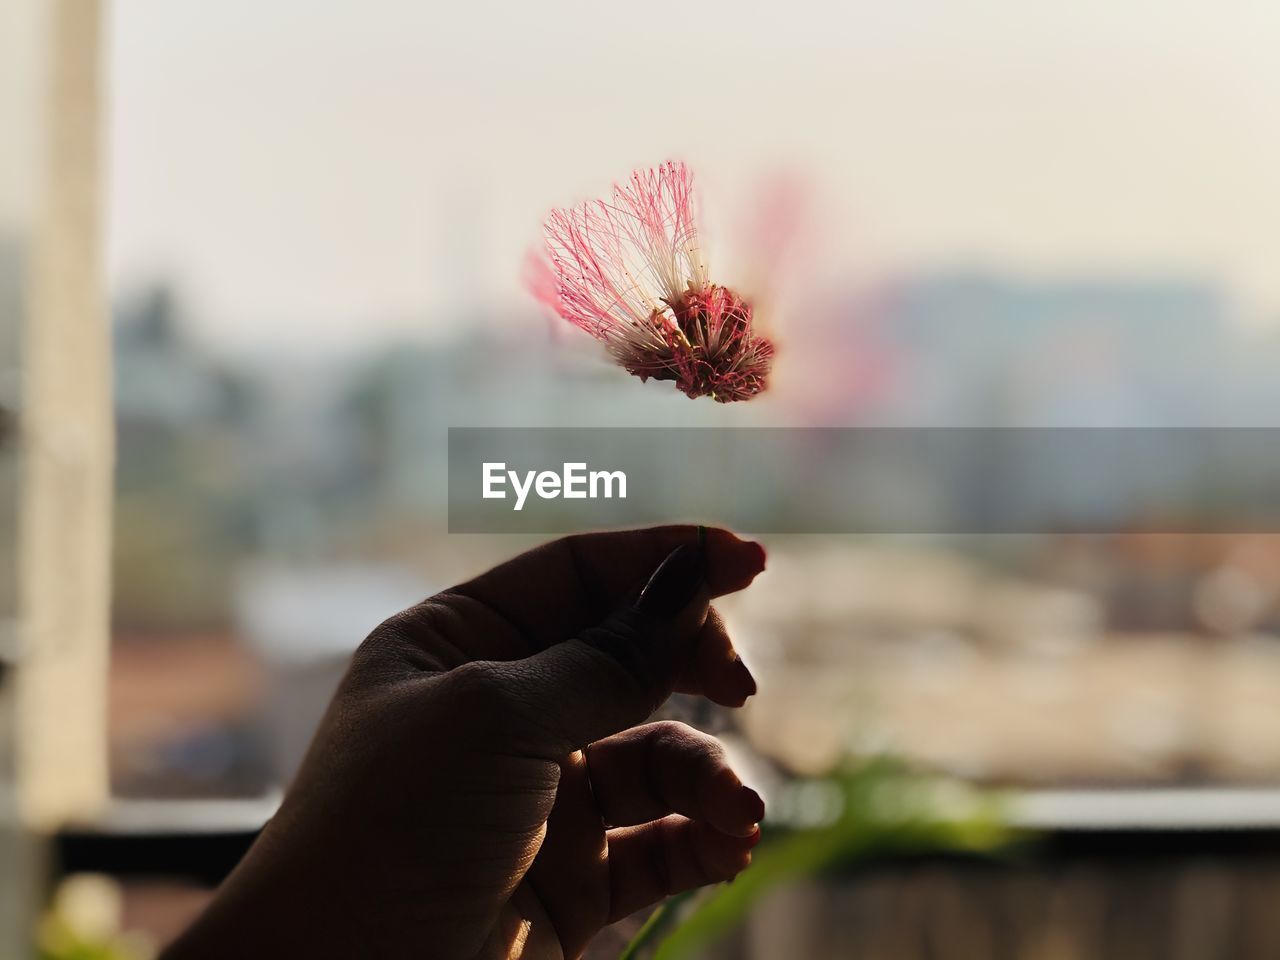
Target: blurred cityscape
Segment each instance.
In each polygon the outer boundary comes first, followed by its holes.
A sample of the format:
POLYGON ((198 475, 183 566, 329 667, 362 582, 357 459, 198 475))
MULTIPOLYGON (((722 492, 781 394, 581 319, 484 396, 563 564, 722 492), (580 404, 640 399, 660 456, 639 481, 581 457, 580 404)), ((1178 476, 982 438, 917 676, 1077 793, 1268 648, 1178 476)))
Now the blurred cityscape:
MULTIPOLYGON (((114 789, 125 796, 257 795, 287 779, 352 648, 388 614, 526 545, 518 538, 447 536, 445 440, 447 426, 697 425, 1176 426, 1273 425, 1279 394, 1280 335, 1242 331, 1227 299, 1209 283, 1177 278, 1038 281, 956 271, 912 276, 811 304, 785 332, 776 395, 752 405, 692 404, 661 383, 640 384, 605 363, 587 338, 561 337, 536 316, 475 323, 476 334, 439 342, 389 342, 339 356, 307 348, 254 355, 214 350, 195 336, 179 290, 160 285, 128 295, 117 308, 115 360, 119 434, 111 736, 114 789)), ((763 689, 743 718, 743 730, 754 749, 786 771, 819 774, 850 753, 889 751, 938 769, 998 783, 1273 782, 1280 773, 1280 718, 1271 707, 1280 682, 1280 544, 1265 536, 1128 535, 947 538, 781 537, 770 539, 770 570, 751 592, 724 605, 763 689)))

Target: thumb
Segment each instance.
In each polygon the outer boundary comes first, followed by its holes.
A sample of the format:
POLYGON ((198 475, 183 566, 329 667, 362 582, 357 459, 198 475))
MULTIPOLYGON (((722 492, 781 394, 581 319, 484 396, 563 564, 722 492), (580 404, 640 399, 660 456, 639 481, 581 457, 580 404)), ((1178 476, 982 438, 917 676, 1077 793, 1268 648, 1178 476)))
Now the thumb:
POLYGON ((552 646, 533 656, 509 663, 506 680, 524 714, 531 748, 559 756, 645 721, 670 695, 675 678, 708 614, 709 602, 703 550, 695 544, 684 544, 672 551, 653 572, 634 602, 618 610, 600 624, 582 631, 576 638, 552 646))

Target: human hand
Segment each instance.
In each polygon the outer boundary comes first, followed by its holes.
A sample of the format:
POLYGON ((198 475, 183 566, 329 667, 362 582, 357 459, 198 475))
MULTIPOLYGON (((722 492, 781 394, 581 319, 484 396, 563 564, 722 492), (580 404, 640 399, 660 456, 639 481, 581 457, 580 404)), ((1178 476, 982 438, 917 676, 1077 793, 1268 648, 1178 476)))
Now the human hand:
POLYGON ((756 688, 708 600, 746 587, 764 567, 764 550, 725 531, 686 526, 568 537, 539 547, 389 619, 360 646, 283 805, 202 918, 167 953, 168 960, 236 956, 511 958, 546 960, 577 957, 600 928, 678 891, 731 878, 748 865, 764 809, 759 796, 738 781, 716 740, 675 722, 641 725, 674 689, 738 707, 756 688))

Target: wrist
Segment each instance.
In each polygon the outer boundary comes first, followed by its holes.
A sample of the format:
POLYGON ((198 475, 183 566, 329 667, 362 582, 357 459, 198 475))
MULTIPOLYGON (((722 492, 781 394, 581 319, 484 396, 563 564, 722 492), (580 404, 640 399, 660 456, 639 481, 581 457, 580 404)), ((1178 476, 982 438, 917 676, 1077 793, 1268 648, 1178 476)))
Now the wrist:
POLYGON ((311 960, 346 958, 358 954, 351 942, 351 920, 329 899, 337 892, 333 883, 326 881, 316 854, 290 842, 277 818, 269 823, 234 870, 219 887, 210 903, 192 925, 162 952, 160 960, 224 960, 228 957, 273 960, 287 956, 306 956, 311 960))

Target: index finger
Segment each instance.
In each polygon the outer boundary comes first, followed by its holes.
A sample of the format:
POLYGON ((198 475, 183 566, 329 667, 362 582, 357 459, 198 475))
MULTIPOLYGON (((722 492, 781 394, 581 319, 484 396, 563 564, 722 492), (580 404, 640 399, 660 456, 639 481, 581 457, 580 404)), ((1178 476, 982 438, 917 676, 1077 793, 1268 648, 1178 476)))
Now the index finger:
POLYGON ((759 543, 742 539, 723 528, 671 525, 650 528, 573 535, 536 547, 447 592, 482 603, 504 619, 525 638, 531 653, 570 637, 601 620, 633 596, 661 561, 679 545, 700 542, 704 553, 706 587, 712 598, 743 589, 765 568, 765 551, 759 543))

